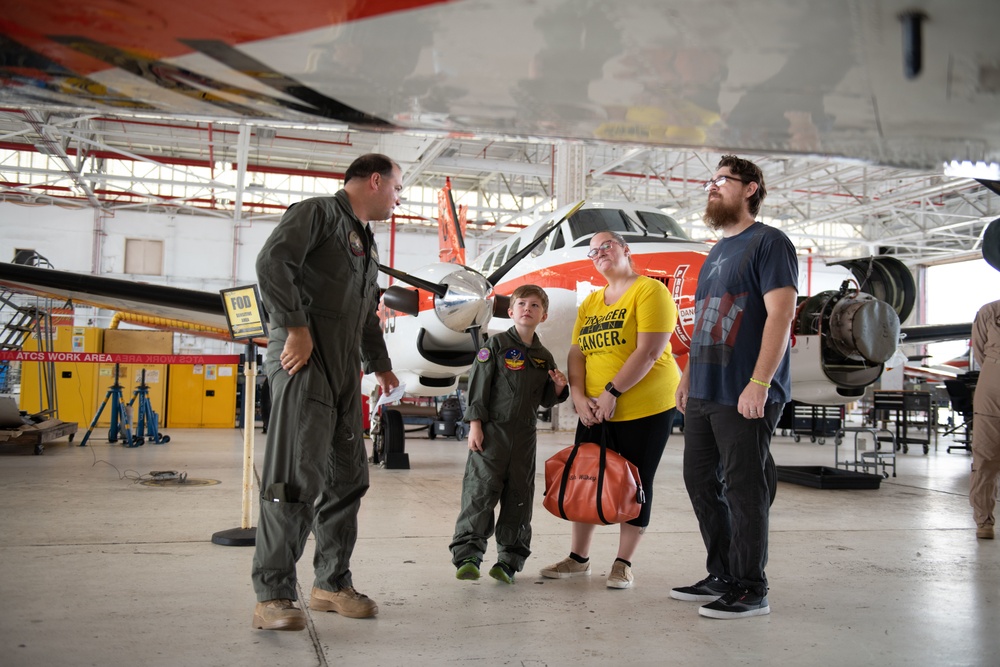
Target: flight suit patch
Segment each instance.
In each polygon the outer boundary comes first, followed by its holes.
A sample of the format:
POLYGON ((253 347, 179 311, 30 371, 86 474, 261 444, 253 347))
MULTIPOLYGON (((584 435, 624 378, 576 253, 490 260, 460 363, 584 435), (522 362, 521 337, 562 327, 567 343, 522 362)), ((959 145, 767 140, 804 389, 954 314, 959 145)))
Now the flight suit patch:
POLYGON ((480 362, 487 362, 490 358, 491 355, 489 349, 484 347, 485 348, 481 348, 477 355, 477 360, 480 362))
POLYGON ((519 371, 524 368, 525 356, 523 352, 516 348, 510 348, 504 352, 504 363, 507 369, 514 371, 519 371))
POLYGON ((359 234, 352 229, 349 233, 349 243, 352 254, 359 257, 365 254, 364 246, 359 234))
POLYGON ((547 361, 543 358, 539 358, 531 357, 536 367, 543 370, 547 368, 547 361))

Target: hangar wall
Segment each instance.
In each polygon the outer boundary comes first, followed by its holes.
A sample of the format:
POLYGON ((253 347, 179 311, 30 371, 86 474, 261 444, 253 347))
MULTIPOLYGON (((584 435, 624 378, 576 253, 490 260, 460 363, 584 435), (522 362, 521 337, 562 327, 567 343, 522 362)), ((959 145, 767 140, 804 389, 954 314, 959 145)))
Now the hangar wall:
MULTIPOLYGON (((10 261, 16 248, 34 248, 60 270, 90 273, 94 265, 96 229, 101 229, 98 269, 102 275, 207 291, 215 291, 229 286, 256 282, 254 265, 257 253, 277 223, 277 219, 247 220, 235 231, 228 220, 206 216, 173 215, 124 211, 98 218, 91 209, 66 209, 55 206, 27 206, 0 202, 0 261, 10 261), (125 239, 163 240, 163 276, 124 274, 125 239)), ((423 228, 419 231, 400 231, 397 235, 394 251, 395 267, 410 272, 437 257, 438 241, 435 228, 423 228)), ((837 288, 848 272, 838 267, 828 268, 818 261, 813 262, 810 270, 807 259, 800 261, 800 293, 837 288)), ((389 262, 390 236, 388 223, 376 223, 375 230, 382 261, 389 262)), ((469 261, 501 239, 467 240, 469 261)))
MULTIPOLYGON (((0 203, 0 261, 10 261, 16 248, 33 248, 60 270, 90 273, 94 266, 96 229, 101 229, 98 267, 100 274, 211 292, 234 284, 256 282, 254 263, 260 248, 277 223, 276 219, 261 221, 248 220, 235 232, 228 220, 204 216, 176 215, 134 212, 121 212, 98 219, 90 209, 66 209, 55 206, 28 206, 0 203), (163 241, 163 276, 124 275, 125 239, 146 239, 163 241), (238 252, 233 253, 237 241, 238 252)), ((399 232, 395 246, 395 263, 401 270, 411 270, 428 262, 428 258, 437 256, 438 242, 436 233, 399 232)), ((384 262, 389 260, 389 224, 375 223, 376 238, 384 262)), ((478 253, 478 243, 469 240, 470 257, 478 253)))

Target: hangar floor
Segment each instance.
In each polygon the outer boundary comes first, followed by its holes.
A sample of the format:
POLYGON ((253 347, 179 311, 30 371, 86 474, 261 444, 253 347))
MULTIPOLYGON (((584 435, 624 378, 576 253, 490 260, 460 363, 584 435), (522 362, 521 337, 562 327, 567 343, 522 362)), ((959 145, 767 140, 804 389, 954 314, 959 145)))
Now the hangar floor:
MULTIPOLYGON (((254 599, 249 579, 251 548, 214 546, 212 533, 240 526, 242 439, 240 430, 172 430, 170 444, 127 448, 98 441, 84 449, 64 442, 48 444, 43 456, 33 456, 30 448, 0 446, 0 564, 0 651, 5 665, 438 665, 663 665, 996 665, 1000 643, 1000 541, 977 541, 966 496, 970 456, 963 452, 946 454, 944 440, 926 456, 914 449, 899 458, 898 477, 885 480, 879 490, 831 491, 781 483, 772 513, 769 616, 723 622, 699 617, 696 604, 670 600, 668 590, 704 577, 701 540, 680 479, 682 435, 671 437, 657 478, 653 522, 634 561, 635 587, 628 590, 607 589, 604 581, 615 554, 616 528, 599 528, 593 550, 594 576, 562 581, 541 579, 538 568, 567 554, 569 527, 541 508, 541 487, 536 495, 532 559, 513 587, 485 578, 477 582, 456 581, 447 548, 456 515, 466 448, 453 440, 409 439, 410 470, 372 469, 353 566, 357 588, 379 602, 378 618, 358 620, 310 611, 307 632, 263 632, 250 629, 254 599), (219 480, 217 485, 151 486, 135 483, 138 474, 174 469, 194 480, 219 480)), ((775 438, 774 456, 781 465, 833 465, 833 447, 775 438)), ((540 434, 539 463, 572 439, 570 432, 540 434)), ((306 597, 311 583, 311 543, 299 569, 306 597)), ((257 430, 255 459, 261 464, 264 438, 257 430)))

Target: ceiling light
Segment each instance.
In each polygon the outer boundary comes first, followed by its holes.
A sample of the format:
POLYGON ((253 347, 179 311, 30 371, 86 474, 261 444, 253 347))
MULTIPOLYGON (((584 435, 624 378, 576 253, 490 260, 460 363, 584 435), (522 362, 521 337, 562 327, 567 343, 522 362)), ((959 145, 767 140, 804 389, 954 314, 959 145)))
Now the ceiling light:
POLYGON ((956 177, 996 181, 1000 180, 1000 164, 993 162, 987 163, 982 161, 974 162, 967 160, 963 161, 954 160, 943 164, 944 175, 956 177))

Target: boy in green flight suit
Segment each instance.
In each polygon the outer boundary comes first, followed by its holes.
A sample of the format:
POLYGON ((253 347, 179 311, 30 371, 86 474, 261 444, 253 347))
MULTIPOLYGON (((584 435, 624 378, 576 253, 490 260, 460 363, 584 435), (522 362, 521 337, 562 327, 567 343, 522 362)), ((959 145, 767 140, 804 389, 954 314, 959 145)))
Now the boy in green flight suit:
POLYGON ((469 376, 468 405, 464 418, 470 425, 468 441, 469 453, 463 482, 462 505, 450 550, 458 579, 474 580, 480 577, 479 569, 489 538, 494 532, 494 507, 501 505, 495 525, 498 561, 488 573, 495 579, 510 584, 530 553, 531 519, 534 490, 536 447, 536 413, 539 406, 550 407, 568 398, 568 381, 535 333, 536 327, 547 319, 548 297, 539 286, 523 285, 513 291, 508 312, 515 325, 505 332, 491 337, 479 352, 469 376))

